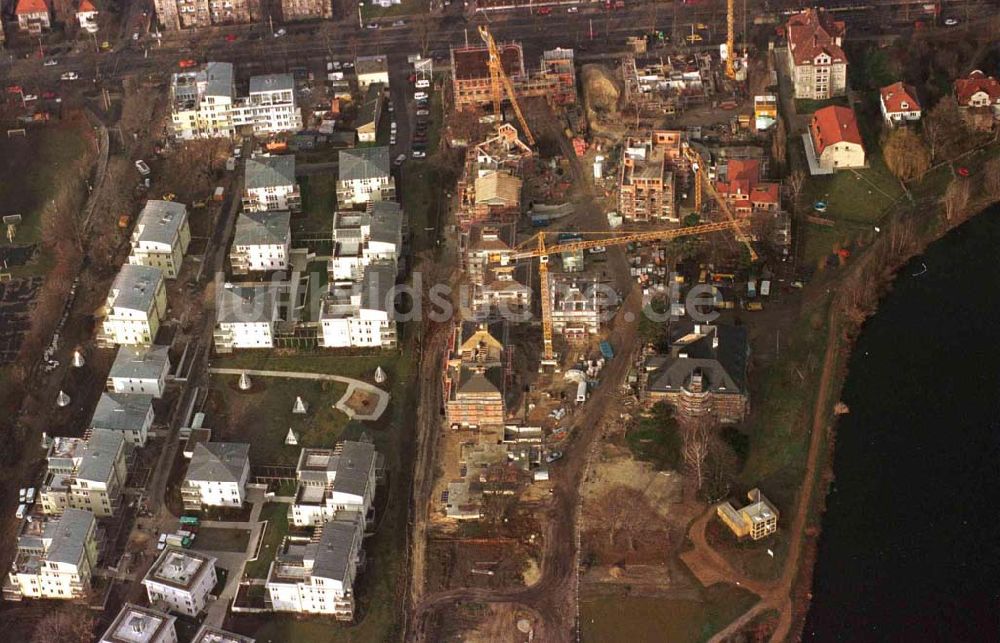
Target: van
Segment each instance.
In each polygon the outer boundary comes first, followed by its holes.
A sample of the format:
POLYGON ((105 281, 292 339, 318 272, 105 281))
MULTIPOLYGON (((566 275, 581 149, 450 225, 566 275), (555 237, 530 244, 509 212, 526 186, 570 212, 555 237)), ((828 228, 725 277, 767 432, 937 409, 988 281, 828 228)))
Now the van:
POLYGON ((580 404, 585 403, 587 399, 587 385, 586 381, 582 381, 578 383, 576 402, 580 404))
POLYGON ((426 79, 421 79, 416 81, 415 87, 419 89, 425 89, 430 87, 430 81, 426 79))
POLYGON ((20 520, 25 518, 27 511, 27 505, 23 503, 18 506, 16 513, 16 519, 20 520))

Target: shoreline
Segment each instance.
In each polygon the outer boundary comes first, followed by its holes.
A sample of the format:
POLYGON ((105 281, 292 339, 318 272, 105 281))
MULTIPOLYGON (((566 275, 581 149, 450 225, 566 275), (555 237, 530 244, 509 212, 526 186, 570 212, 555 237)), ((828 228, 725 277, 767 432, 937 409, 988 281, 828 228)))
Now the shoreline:
MULTIPOLYGON (((811 498, 804 507, 805 517, 796 516, 804 530, 793 535, 802 543, 795 561, 788 561, 794 575, 790 591, 791 620, 783 640, 800 640, 811 605, 813 581, 823 518, 831 483, 835 480, 833 461, 836 445, 836 416, 834 408, 840 398, 849 373, 848 364, 857 339, 867 319, 875 315, 900 270, 915 257, 925 254, 928 247, 965 223, 983 214, 1000 202, 999 198, 985 197, 972 202, 952 219, 946 218, 943 207, 928 211, 927 215, 905 220, 907 212, 894 214, 881 234, 843 274, 831 280, 838 285, 837 294, 831 303, 829 318, 830 336, 825 358, 834 360, 830 372, 822 374, 818 394, 822 391, 824 377, 830 377, 828 394, 817 398, 815 412, 824 418, 821 434, 817 438, 816 470, 804 480, 799 493, 806 493, 808 484, 811 498), (913 232, 918 225, 921 232, 913 232)), ((814 426, 814 432, 822 427, 814 426)))

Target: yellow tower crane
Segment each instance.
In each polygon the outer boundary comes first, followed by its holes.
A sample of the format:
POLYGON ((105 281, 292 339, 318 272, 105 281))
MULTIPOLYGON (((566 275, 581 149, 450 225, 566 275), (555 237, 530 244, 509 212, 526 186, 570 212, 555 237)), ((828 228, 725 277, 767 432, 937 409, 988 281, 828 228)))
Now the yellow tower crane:
POLYGON ((494 114, 498 119, 502 117, 501 105, 503 94, 506 93, 520 125, 528 145, 533 146, 535 141, 519 106, 513 85, 503 68, 499 49, 485 24, 478 27, 480 35, 488 50, 488 66, 490 73, 492 98, 494 114))
POLYGON ((729 79, 735 79, 735 69, 734 65, 735 51, 735 28, 734 24, 735 0, 727 0, 727 56, 725 69, 726 75, 729 79))
POLYGON ((727 201, 717 192, 704 168, 706 164, 700 155, 691 148, 689 144, 683 142, 682 151, 686 158, 692 166, 692 170, 695 174, 695 208, 700 216, 701 210, 703 189, 707 191, 719 207, 736 233, 737 238, 748 250, 752 261, 757 261, 758 256, 750 241, 750 237, 746 230, 743 222, 739 221, 732 211, 727 201))
MULTIPOLYGON (((550 246, 546 244, 544 232, 539 233, 518 246, 519 250, 515 251, 507 260, 517 260, 535 258, 539 258, 539 283, 541 295, 541 304, 543 339, 543 349, 542 364, 555 364, 555 354, 553 348, 552 307, 548 268, 549 257, 553 254, 586 250, 597 247, 616 246, 633 243, 664 241, 689 236, 731 230, 734 226, 738 228, 738 224, 735 220, 681 228, 628 234, 580 241, 573 241, 550 246)), ((587 233, 609 235, 613 233, 587 233)))

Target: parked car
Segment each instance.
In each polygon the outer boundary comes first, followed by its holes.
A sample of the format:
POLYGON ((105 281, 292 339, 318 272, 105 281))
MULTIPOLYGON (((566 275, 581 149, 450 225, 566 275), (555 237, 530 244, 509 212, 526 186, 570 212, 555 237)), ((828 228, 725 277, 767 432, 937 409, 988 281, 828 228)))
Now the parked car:
POLYGON ((404 20, 396 20, 391 24, 395 27, 402 27, 406 25, 406 21, 404 20))
POLYGON ((428 95, 427 93, 422 91, 419 91, 414 94, 414 99, 418 101, 424 100, 428 99, 428 95))
POLYGON ((136 168, 142 176, 148 176, 151 172, 151 171, 147 163, 140 159, 135 162, 135 166, 136 168))
POLYGON ((388 104, 387 108, 389 113, 393 113, 394 111, 394 106, 392 102, 390 101, 388 104))
POLYGON ((354 67, 354 63, 349 61, 342 64, 344 70, 345 69, 353 69, 354 67))
POLYGON ((395 158, 394 163, 396 166, 400 166, 406 159, 407 157, 405 153, 401 153, 395 158))
POLYGON ((419 109, 415 112, 418 117, 425 116, 429 116, 429 110, 423 109, 419 109))
POLYGON ((20 520, 25 518, 27 511, 27 505, 22 503, 18 507, 16 511, 16 519, 20 520))
POLYGON ((38 95, 32 94, 23 94, 22 97, 23 101, 26 102, 36 101, 38 99, 38 95))
POLYGON ((26 499, 27 489, 25 488, 20 488, 19 491, 19 503, 24 503, 26 499))
POLYGON ((27 491, 25 502, 29 505, 34 503, 35 499, 36 491, 34 487, 29 487, 27 491))
POLYGON ((162 551, 166 547, 167 533, 161 533, 158 540, 156 547, 158 551, 162 551))
POLYGON ((47 91, 42 93, 42 98, 46 100, 52 100, 60 98, 57 93, 52 91, 47 91))
POLYGON ((287 34, 287 30, 284 28, 280 28, 274 32, 274 37, 277 38, 281 37, 287 34))
POLYGON ((230 42, 231 43, 236 41, 238 37, 234 34, 227 34, 224 38, 226 42, 230 42))
POLYGON ((955 18, 946 18, 943 23, 945 26, 949 26, 949 27, 958 25, 959 24, 959 20, 955 18))
POLYGON ((367 28, 370 29, 374 30, 379 28, 379 27, 378 23, 371 22, 366 25, 367 28))
POLYGON ((537 10, 537 14, 540 15, 549 15, 551 12, 551 8, 547 7, 542 7, 537 10))
POLYGON ((546 455, 546 462, 549 463, 555 462, 563 457, 563 453, 560 451, 552 451, 546 455))
POLYGON ((430 81, 426 79, 418 79, 415 84, 416 88, 421 89, 425 89, 430 87, 430 81))
POLYGON ((44 61, 43 66, 54 66, 58 65, 58 61, 57 60, 53 58, 49 58, 44 61))
POLYGON ((569 7, 567 10, 568 13, 578 13, 578 7, 572 6, 574 7, 569 7))
POLYGON ((426 153, 422 150, 415 149, 412 153, 413 158, 416 159, 422 159, 426 157, 426 153))
POLYGON ((183 59, 178 62, 178 65, 181 69, 185 69, 195 67, 198 63, 193 59, 183 59))
POLYGON ((397 123, 396 121, 392 121, 390 127, 391 130, 393 131, 397 130, 397 123))
POLYGON ((73 81, 79 79, 79 75, 75 72, 65 72, 60 76, 61 80, 66 81, 73 81))
POLYGON ((391 146, 392 146, 396 145, 397 141, 397 139, 395 133, 394 133, 390 136, 390 140, 389 142, 391 146))

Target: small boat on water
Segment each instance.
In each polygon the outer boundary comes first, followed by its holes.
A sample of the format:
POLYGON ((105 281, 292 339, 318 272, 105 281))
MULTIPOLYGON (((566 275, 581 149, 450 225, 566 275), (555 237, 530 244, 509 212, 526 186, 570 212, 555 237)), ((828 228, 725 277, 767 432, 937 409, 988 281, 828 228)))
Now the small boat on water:
POLYGON ((920 271, 911 274, 912 277, 920 276, 927 272, 928 270, 926 263, 922 263, 922 266, 920 271))

